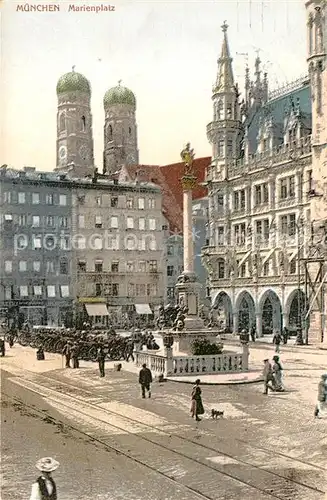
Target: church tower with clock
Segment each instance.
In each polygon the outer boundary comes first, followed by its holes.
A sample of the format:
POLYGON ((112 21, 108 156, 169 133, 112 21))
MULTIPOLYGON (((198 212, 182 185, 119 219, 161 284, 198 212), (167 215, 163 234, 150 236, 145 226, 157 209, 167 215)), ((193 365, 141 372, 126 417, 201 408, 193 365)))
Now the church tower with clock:
POLYGON ((94 152, 92 126, 92 118, 90 101, 91 97, 91 87, 89 82, 82 74, 75 72, 73 67, 72 71, 64 75, 59 79, 56 87, 58 100, 57 123, 56 171, 60 171, 80 177, 93 174, 94 170, 94 152))
POLYGON ((104 96, 103 102, 105 114, 104 135, 103 174, 111 174, 117 171, 123 165, 135 165, 139 163, 139 154, 137 146, 137 129, 135 111, 136 113, 136 98, 132 91, 125 87, 119 82, 117 86, 108 90, 104 96))

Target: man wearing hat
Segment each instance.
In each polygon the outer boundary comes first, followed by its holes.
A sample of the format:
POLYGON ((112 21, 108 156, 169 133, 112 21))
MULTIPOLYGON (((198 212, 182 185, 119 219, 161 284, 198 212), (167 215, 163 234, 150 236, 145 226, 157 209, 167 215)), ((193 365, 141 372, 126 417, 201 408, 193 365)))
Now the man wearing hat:
POLYGON ((72 343, 69 339, 63 349, 62 354, 63 356, 64 354, 66 361, 66 365, 65 363, 66 368, 70 368, 70 364, 72 345, 72 343))
POLYGON ((32 486, 32 490, 30 500, 57 500, 57 490, 56 485, 51 475, 51 473, 59 467, 59 462, 50 457, 46 457, 39 460, 36 465, 37 469, 42 472, 41 473, 36 482, 32 486))

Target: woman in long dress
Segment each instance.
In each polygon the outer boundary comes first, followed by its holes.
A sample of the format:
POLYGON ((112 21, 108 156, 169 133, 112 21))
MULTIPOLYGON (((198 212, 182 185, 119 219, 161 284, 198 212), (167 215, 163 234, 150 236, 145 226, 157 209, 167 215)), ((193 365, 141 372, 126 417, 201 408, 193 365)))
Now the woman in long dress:
POLYGON ((273 386, 275 391, 279 392, 283 392, 284 390, 282 379, 282 374, 283 368, 279 360, 279 356, 275 355, 273 358, 274 363, 272 368, 273 372, 273 386))
POLYGON ((203 415, 204 413, 204 409, 202 401, 202 391, 200 387, 200 379, 195 380, 195 385, 192 390, 191 399, 191 412, 192 418, 195 416, 196 421, 200 421, 199 415, 203 415))

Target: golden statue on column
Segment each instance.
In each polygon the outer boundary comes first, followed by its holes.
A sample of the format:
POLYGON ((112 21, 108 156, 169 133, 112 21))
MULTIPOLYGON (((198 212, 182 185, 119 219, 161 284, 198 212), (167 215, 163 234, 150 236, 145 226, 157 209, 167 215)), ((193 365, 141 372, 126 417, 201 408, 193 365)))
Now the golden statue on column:
POLYGON ((193 190, 196 185, 196 178, 194 174, 194 170, 193 165, 195 155, 194 151, 191 147, 190 143, 188 142, 185 147, 181 152, 180 155, 184 163, 184 174, 182 178, 182 185, 184 191, 193 190))

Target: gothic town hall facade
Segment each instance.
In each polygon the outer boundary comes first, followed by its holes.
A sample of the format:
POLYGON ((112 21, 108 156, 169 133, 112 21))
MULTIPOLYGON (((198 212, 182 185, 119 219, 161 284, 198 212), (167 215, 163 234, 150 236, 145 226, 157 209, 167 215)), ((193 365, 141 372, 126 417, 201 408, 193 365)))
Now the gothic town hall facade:
MULTIPOLYGON (((206 246, 202 249, 202 260, 208 272, 212 305, 224 320, 227 330, 236 332, 256 326, 257 337, 287 327, 292 329, 308 327, 305 313, 308 309, 308 298, 305 294, 303 260, 307 253, 312 230, 311 199, 314 192, 312 170, 312 125, 316 108, 312 100, 313 77, 300 79, 285 87, 269 93, 267 74, 261 72, 261 62, 258 56, 255 62, 254 77, 246 67, 244 100, 240 99, 238 87, 234 80, 232 61, 227 32, 229 27, 224 23, 221 53, 218 63, 218 72, 212 95, 213 109, 213 120, 207 127, 207 137, 212 146, 212 161, 207 170, 206 183, 208 190, 209 205, 206 246)), ((317 29, 314 43, 322 43, 317 29)), ((319 47, 312 47, 315 54, 319 47)))

